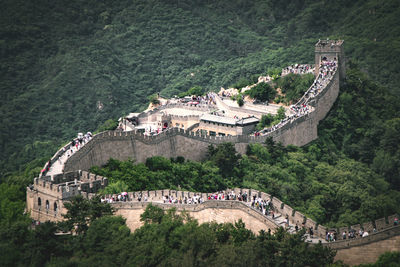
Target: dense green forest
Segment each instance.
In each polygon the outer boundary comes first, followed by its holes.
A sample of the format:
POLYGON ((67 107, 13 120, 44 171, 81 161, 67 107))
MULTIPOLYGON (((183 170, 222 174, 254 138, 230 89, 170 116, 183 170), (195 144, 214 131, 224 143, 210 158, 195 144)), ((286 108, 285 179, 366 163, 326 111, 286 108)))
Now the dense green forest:
POLYGON ((286 66, 292 63, 313 63, 313 46, 319 38, 345 38, 346 56, 359 62, 360 68, 392 92, 399 94, 399 58, 400 4, 397 0, 342 1, 270 0, 199 1, 191 0, 167 1, 156 0, 148 1, 54 1, 38 0, 33 2, 18 0, 4 0, 0 13, 0 169, 2 174, 22 168, 24 164, 40 157, 48 157, 64 142, 80 132, 93 131, 107 119, 115 119, 130 112, 143 110, 148 96, 158 91, 167 96, 177 94, 197 85, 209 90, 217 90, 222 86, 228 86, 244 78, 249 78, 257 74, 265 74, 269 69, 286 66))
POLYGON ((325 266, 333 262, 334 252, 327 248, 320 245, 311 246, 302 239, 303 231, 295 235, 290 234, 281 228, 274 234, 263 231, 256 235, 246 228, 242 221, 238 221, 234 225, 229 223, 223 224, 210 223, 199 225, 197 221, 184 214, 178 215, 173 209, 166 211, 151 205, 147 207, 140 219, 146 224, 131 234, 123 218, 119 216, 110 216, 112 211, 110 206, 95 200, 89 201, 79 197, 72 201, 68 207, 67 220, 57 225, 49 222, 36 226, 34 230, 28 228, 29 222, 14 224, 13 228, 7 231, 1 226, 0 231, 1 243, 0 266, 150 266, 295 266, 325 266), (79 225, 75 235, 54 235, 58 232, 72 230, 75 225, 79 225))

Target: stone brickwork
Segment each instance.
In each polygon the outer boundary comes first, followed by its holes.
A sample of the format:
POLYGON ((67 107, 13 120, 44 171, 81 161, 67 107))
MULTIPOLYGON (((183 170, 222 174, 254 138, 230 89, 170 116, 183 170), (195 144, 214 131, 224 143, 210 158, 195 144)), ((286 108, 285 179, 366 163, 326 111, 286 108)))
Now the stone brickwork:
MULTIPOLYGON (((197 205, 170 204, 152 203, 154 205, 162 208, 165 210, 175 206, 177 212, 186 212, 200 223, 214 222, 219 223, 234 223, 241 219, 245 224, 247 228, 257 234, 261 230, 268 231, 269 228, 273 233, 277 227, 277 226, 272 220, 262 215, 241 202, 235 201, 208 201, 197 205)), ((121 202, 112 205, 117 209, 116 215, 120 215, 126 219, 127 226, 133 231, 144 224, 140 221, 140 216, 144 211, 149 202, 121 202)))
MULTIPOLYGON (((198 211, 205 207, 226 209, 230 207, 241 208, 242 211, 250 212, 254 220, 249 224, 246 223, 246 227, 257 233, 261 228, 257 226, 268 224, 268 228, 273 230, 280 226, 280 225, 263 215, 259 212, 249 207, 252 200, 252 196, 260 197, 264 200, 271 200, 272 208, 276 214, 280 214, 285 217, 287 214, 292 225, 298 224, 299 228, 303 226, 308 228, 313 227, 315 236, 324 239, 326 232, 326 228, 317 224, 316 222, 282 202, 282 201, 275 197, 271 198, 269 194, 252 189, 235 188, 225 190, 226 194, 231 191, 235 192, 236 196, 246 193, 248 197, 247 201, 247 205, 239 201, 207 201, 202 204, 193 204, 189 205, 175 204, 163 204, 163 207, 175 207, 179 209, 183 207, 188 210, 192 209, 198 211), (210 203, 221 203, 216 206, 210 203), (270 222, 265 222, 265 220, 269 220, 270 222), (228 205, 223 203, 231 203, 228 205), (241 207, 243 207, 248 207, 245 209, 241 207), (252 225, 259 225, 253 227, 252 225)), ((171 196, 177 199, 189 198, 195 195, 201 196, 206 200, 208 195, 216 193, 207 193, 180 191, 164 189, 166 190, 131 192, 128 193, 129 198, 127 202, 113 202, 118 211, 121 205, 124 207, 141 207, 151 202, 154 204, 162 204, 156 202, 162 202, 164 196, 171 196), (143 202, 144 196, 147 196, 147 202, 143 202), (138 197, 141 196, 142 202, 138 202, 138 197)), ((132 218, 139 218, 135 212, 130 220, 132 225, 140 225, 138 221, 134 223, 132 218)), ((206 217, 205 212, 201 217, 196 213, 193 218, 201 218, 200 222, 206 217)), ((105 199, 117 198, 117 194, 112 195, 105 195, 105 199)), ((220 220, 216 221, 222 222, 223 215, 220 220)), ((122 213, 116 213, 122 215, 122 213)), ((243 216, 237 218, 243 218, 243 216)), ((214 210, 217 214, 218 212, 214 210)))
POLYGON ((88 198, 100 189, 105 187, 108 183, 107 178, 93 174, 88 173, 84 171, 76 171, 72 172, 68 172, 62 175, 46 176, 34 179, 34 184, 27 188, 26 203, 27 211, 29 212, 32 219, 43 222, 46 221, 60 221, 63 219, 62 214, 66 213, 63 202, 77 195, 82 195, 88 198))
POLYGON ((335 260, 342 260, 346 264, 350 265, 354 265, 370 263, 374 263, 379 257, 382 253, 389 252, 400 251, 400 226, 395 226, 376 233, 363 238, 334 242, 326 245, 337 251, 336 255, 335 260))

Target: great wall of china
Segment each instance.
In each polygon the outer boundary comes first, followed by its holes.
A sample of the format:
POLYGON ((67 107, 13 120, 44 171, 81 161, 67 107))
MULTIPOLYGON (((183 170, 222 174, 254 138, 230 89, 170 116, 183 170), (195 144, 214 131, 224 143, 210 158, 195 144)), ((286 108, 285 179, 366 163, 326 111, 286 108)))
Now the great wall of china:
MULTIPOLYGON (((341 81, 345 76, 344 56, 342 42, 328 41, 322 45, 316 45, 315 58, 316 74, 322 57, 339 61, 339 68, 318 95, 307 101, 313 110, 307 114, 289 121, 281 127, 261 136, 242 135, 217 137, 199 135, 189 129, 171 128, 155 136, 146 136, 136 131, 124 132, 110 131, 97 134, 84 146, 63 162, 61 171, 41 176, 35 179, 34 184, 27 189, 27 208, 33 219, 40 221, 61 221, 63 215, 66 211, 62 203, 79 194, 89 198, 101 188, 107 187, 108 179, 87 172, 91 167, 104 165, 111 157, 121 160, 133 159, 143 163, 150 156, 163 156, 168 158, 181 156, 187 159, 199 161, 205 158, 209 146, 229 142, 233 143, 238 153, 245 153, 248 143, 262 143, 269 137, 285 145, 303 146, 318 138, 317 131, 318 124, 327 114, 337 98, 341 81)), ((214 221, 219 223, 232 222, 242 219, 248 228, 255 232, 268 229, 272 231, 282 225, 285 217, 289 220, 289 231, 293 231, 294 225, 300 224, 307 228, 313 227, 315 235, 314 241, 325 240, 327 228, 318 224, 274 197, 256 190, 236 188, 232 190, 237 194, 245 193, 250 197, 255 196, 271 201, 275 214, 274 218, 266 215, 251 207, 250 202, 231 200, 207 200, 200 204, 169 204, 162 201, 164 196, 173 196, 177 198, 191 197, 196 194, 206 199, 212 193, 198 193, 169 190, 134 192, 127 193, 129 201, 112 203, 117 214, 126 218, 128 226, 133 230, 141 226, 140 215, 148 204, 152 203, 164 209, 176 207, 177 211, 186 211, 200 223, 214 221), (136 201, 139 194, 146 197, 146 201, 136 201)), ((386 251, 400 251, 400 227, 391 225, 393 216, 351 227, 356 230, 362 227, 371 234, 367 237, 349 240, 341 240, 325 244, 338 251, 335 259, 342 260, 348 264, 357 264, 375 261, 379 255, 386 251), (378 232, 372 233, 374 226, 378 232)), ((53 165, 62 155, 65 149, 60 149, 50 161, 53 165)), ((347 228, 336 229, 340 239, 341 233, 347 228)), ((191 109, 206 109, 203 107, 185 106, 191 109)), ((306 94, 299 102, 305 102, 306 94)))

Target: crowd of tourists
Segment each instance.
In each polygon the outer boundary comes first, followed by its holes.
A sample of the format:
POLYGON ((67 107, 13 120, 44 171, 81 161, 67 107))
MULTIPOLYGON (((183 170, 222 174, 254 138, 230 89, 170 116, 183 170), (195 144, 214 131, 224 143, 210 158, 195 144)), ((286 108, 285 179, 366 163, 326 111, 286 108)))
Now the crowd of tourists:
MULTIPOLYGON (((60 154, 59 152, 56 159, 55 159, 58 163, 59 164, 63 164, 62 159, 65 155, 68 158, 82 147, 92 139, 92 134, 91 132, 87 132, 84 136, 82 133, 78 133, 77 137, 72 139, 70 143, 62 148, 62 150, 60 154)), ((56 162, 50 159, 45 165, 43 169, 41 171, 41 176, 45 176, 50 170, 51 168, 56 162)))
POLYGON ((296 74, 304 74, 311 73, 315 70, 309 65, 305 64, 295 64, 282 69, 281 77, 285 76, 291 73, 296 74))
MULTIPOLYGON (((90 132, 88 132, 84 135, 82 134, 78 134, 78 137, 71 140, 69 148, 64 147, 63 150, 64 153, 63 154, 66 152, 67 157, 70 157, 73 153, 77 151, 81 148, 92 139, 92 133, 90 132)), ((61 156, 60 154, 60 157, 57 159, 60 160, 61 156)))
POLYGON ((337 61, 323 60, 320 65, 319 70, 318 76, 310 87, 298 103, 290 106, 290 110, 295 113, 291 115, 282 120, 277 124, 265 129, 260 132, 264 134, 277 130, 289 122, 293 122, 293 120, 308 114, 311 112, 312 108, 308 103, 309 101, 320 93, 331 80, 337 68, 337 61))
MULTIPOLYGON (((216 102, 215 101, 214 95, 210 92, 209 92, 202 96, 194 96, 196 95, 184 97, 177 100, 178 103, 184 103, 190 105, 202 107, 202 106, 215 105, 216 102)), ((166 105, 173 104, 171 101, 167 101, 166 104, 166 105)))
MULTIPOLYGON (((102 196, 101 200, 102 204, 103 202, 106 203, 123 202, 130 201, 129 197, 126 191, 121 193, 116 195, 110 196, 102 196)), ((138 198, 138 201, 141 201, 141 199, 139 200, 138 198)), ((147 202, 147 199, 146 200, 147 202)))
POLYGON ((320 65, 319 68, 318 76, 299 102, 297 104, 307 103, 308 101, 318 95, 323 89, 329 83, 337 69, 337 61, 322 60, 320 65))
MULTIPOLYGON (((258 197, 255 195, 253 195, 253 200, 252 198, 251 206, 263 214, 269 216, 267 215, 271 215, 273 219, 275 216, 272 203, 270 200, 265 200, 260 197, 258 197)), ((287 221, 287 225, 289 222, 290 221, 287 221)))

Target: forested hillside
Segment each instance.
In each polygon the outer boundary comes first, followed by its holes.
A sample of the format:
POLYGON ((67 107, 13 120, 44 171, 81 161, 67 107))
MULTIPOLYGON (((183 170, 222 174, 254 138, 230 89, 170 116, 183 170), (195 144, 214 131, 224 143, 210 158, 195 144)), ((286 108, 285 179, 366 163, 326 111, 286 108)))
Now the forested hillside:
POLYGON ((170 97, 197 84, 209 90, 217 90, 221 86, 229 86, 241 78, 264 73, 270 68, 283 67, 291 63, 313 63, 313 46, 319 38, 345 38, 346 55, 358 63, 360 68, 392 92, 399 94, 400 10, 398 1, 347 1, 266 0, 262 1, 192 1, 188 0, 170 1, 153 0, 149 1, 44 1, 4 0, 0 12, 0 168, 2 174, 20 168, 25 163, 50 156, 56 148, 80 131, 93 131, 107 119, 115 119, 129 112, 142 110, 146 106, 147 96, 157 92, 170 97))
MULTIPOLYGON (((318 127, 319 139, 302 148, 292 146, 284 147, 271 141, 249 146, 246 155, 238 156, 229 143, 210 150, 210 156, 205 162, 191 162, 184 159, 149 158, 144 164, 111 160, 104 168, 94 167, 92 171, 110 177, 109 191, 179 188, 206 192, 238 186, 260 189, 275 196, 319 222, 329 226, 342 226, 371 220, 400 211, 400 82, 400 2, 396 0, 219 0, 123 0, 119 1, 3 0, 0 15, 0 265, 63 266, 111 265, 164 266, 254 266, 325 266, 333 262, 333 252, 318 246, 307 246, 300 234, 290 235, 281 229, 274 235, 263 232, 256 236, 241 223, 217 225, 213 223, 200 225, 194 220, 176 214, 171 210, 165 213, 153 207, 148 208, 141 219, 147 223, 132 234, 121 217, 110 217, 110 206, 79 198, 73 200, 66 222, 59 224, 47 223, 34 227, 25 211, 25 189, 53 153, 79 132, 106 129, 110 122, 127 113, 142 110, 147 106, 148 96, 158 92, 165 96, 172 96, 196 86, 211 90, 238 84, 275 68, 281 68, 293 63, 314 63, 314 45, 320 38, 345 39, 347 77, 334 107, 318 127), (71 230, 76 223, 81 227, 77 235, 55 235, 55 232, 71 230)), ((375 266, 389 266, 397 263, 400 253, 383 254, 375 266)))

